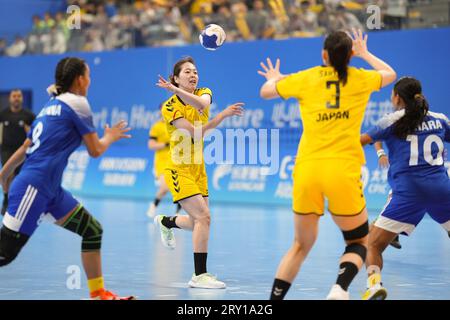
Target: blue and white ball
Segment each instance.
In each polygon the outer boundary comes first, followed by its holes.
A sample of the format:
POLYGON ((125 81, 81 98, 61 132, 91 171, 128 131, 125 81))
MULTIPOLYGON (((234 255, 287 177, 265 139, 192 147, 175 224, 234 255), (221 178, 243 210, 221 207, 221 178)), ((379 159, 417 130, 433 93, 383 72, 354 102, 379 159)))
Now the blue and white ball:
POLYGON ((200 42, 203 47, 208 50, 215 50, 219 48, 225 42, 226 38, 226 34, 222 27, 218 25, 214 24, 209 24, 211 25, 206 26, 199 36, 200 42))

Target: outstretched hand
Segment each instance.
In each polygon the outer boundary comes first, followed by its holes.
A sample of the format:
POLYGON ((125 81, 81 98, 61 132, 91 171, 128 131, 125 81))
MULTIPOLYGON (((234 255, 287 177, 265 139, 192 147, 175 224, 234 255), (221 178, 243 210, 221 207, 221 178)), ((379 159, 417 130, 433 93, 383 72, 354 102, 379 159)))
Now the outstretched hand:
POLYGON ((108 124, 106 124, 104 130, 104 134, 105 136, 109 136, 112 140, 114 142, 124 138, 131 138, 131 135, 125 133, 130 132, 131 128, 127 126, 127 122, 123 120, 121 120, 115 124, 111 127, 110 128, 108 124))
POLYGON ((159 76, 158 83, 156 83, 157 86, 161 88, 165 89, 173 93, 175 93, 175 91, 177 87, 173 85, 170 81, 168 81, 160 75, 157 76, 159 76))
POLYGON ((356 30, 357 29, 352 28, 352 34, 350 35, 352 39, 353 43, 353 49, 352 47, 353 55, 355 56, 363 58, 364 56, 368 54, 367 44, 368 36, 367 34, 364 35, 362 31, 360 29, 356 30))
POLYGON ((241 116, 243 115, 244 109, 241 107, 245 104, 241 102, 238 103, 236 103, 229 106, 223 111, 223 115, 226 117, 235 116, 233 115, 241 116))
POLYGON ((384 156, 379 157, 378 164, 381 169, 388 169, 390 165, 388 156, 386 155, 382 155, 384 156))
POLYGON ((270 58, 267 58, 267 65, 262 62, 261 61, 260 65, 263 70, 263 71, 259 70, 258 73, 259 74, 264 77, 268 80, 278 80, 284 77, 285 76, 280 73, 280 59, 277 59, 274 67, 273 64, 270 58))

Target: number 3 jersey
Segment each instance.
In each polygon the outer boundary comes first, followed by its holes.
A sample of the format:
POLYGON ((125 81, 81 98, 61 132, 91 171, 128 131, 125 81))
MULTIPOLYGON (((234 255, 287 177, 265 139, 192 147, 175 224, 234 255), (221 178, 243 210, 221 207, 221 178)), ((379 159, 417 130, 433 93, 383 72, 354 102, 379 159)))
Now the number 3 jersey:
POLYGON ((363 149, 360 143, 360 133, 366 107, 372 92, 380 89, 382 81, 381 74, 374 70, 359 69, 352 67, 348 67, 348 76, 346 85, 339 81, 338 75, 332 67, 324 66, 318 66, 292 74, 277 82, 276 88, 282 99, 295 98, 299 100, 301 116, 303 124, 303 131, 297 155, 297 162, 301 161, 321 159, 349 159, 363 164, 365 160, 363 149))
POLYGON ((43 108, 33 123, 27 138, 33 141, 27 152, 27 156, 25 162, 18 178, 25 180, 44 194, 50 197, 55 194, 56 190, 60 187, 63 173, 71 153, 79 147, 85 134, 95 132, 91 110, 86 97, 77 95, 70 93, 64 93, 50 100, 43 108))
POLYGON ((450 184, 448 175, 444 164, 445 142, 450 142, 450 129, 449 120, 444 114, 429 112, 422 123, 418 127, 413 134, 408 135, 406 139, 400 139, 394 133, 394 128, 395 122, 405 115, 405 110, 400 110, 387 115, 380 119, 376 126, 367 133, 374 141, 385 141, 389 151, 390 166, 388 176, 389 183, 392 189, 394 194, 410 197, 428 198, 427 199, 443 196, 450 200, 450 184))

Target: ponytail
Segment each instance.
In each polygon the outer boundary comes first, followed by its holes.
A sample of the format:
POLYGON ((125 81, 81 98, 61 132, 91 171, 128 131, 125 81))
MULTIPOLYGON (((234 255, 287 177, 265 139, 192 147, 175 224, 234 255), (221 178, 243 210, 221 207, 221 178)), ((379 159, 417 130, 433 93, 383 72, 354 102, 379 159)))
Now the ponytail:
POLYGON ((57 88, 56 84, 51 84, 46 90, 49 95, 52 96, 57 96, 58 94, 58 86, 57 88))
POLYGON ((422 90, 420 82, 414 78, 406 77, 399 80, 394 87, 394 93, 398 95, 402 99, 405 104, 405 115, 397 121, 394 126, 394 134, 401 139, 405 139, 410 134, 414 133, 419 126, 424 120, 429 110, 429 104, 422 94, 422 90))
POLYGON ((353 45, 352 40, 346 33, 341 31, 337 31, 332 33, 328 35, 324 43, 324 50, 328 51, 329 62, 338 74, 339 81, 343 83, 344 86, 347 83, 348 75, 348 65, 350 61, 352 52, 352 47, 353 45))

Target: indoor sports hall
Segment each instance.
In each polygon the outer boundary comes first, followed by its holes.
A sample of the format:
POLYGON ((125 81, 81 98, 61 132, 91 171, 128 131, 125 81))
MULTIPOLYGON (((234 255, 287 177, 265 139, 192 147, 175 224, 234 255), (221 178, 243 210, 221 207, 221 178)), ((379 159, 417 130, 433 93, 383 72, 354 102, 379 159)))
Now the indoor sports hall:
MULTIPOLYGON (((0 108, 7 111, 12 103, 11 92, 19 90, 22 95, 21 106, 37 116, 31 125, 16 122, 32 145, 17 180, 29 171, 30 180, 36 178, 28 163, 39 143, 38 119, 57 115, 58 109, 44 109, 50 98, 47 88, 55 82, 55 67, 65 57, 80 57, 90 68, 90 84, 87 96, 92 132, 102 138, 105 128, 124 119, 132 137, 116 141, 95 158, 85 141, 71 152, 60 183, 102 227, 101 262, 105 287, 123 296, 133 296, 143 300, 269 300, 279 263, 294 241, 293 172, 304 127, 297 99, 262 99, 260 89, 266 80, 259 73, 263 62, 280 60, 280 70, 286 75, 323 64, 324 39, 333 31, 359 29, 368 36, 367 49, 394 68, 397 79, 412 77, 419 80, 430 111, 449 117, 450 27, 450 4, 449 0, 393 1, 266 0, 262 1, 193 0, 189 1, 151 0, 81 0, 77 1, 23 0, 0 0, 0 108), (170 127, 178 120, 177 115, 168 120, 165 114, 173 94, 184 108, 188 103, 166 88, 175 63, 187 55, 194 58, 197 75, 196 88, 210 88, 209 120, 220 116, 228 106, 242 101, 243 114, 227 117, 204 137, 203 151, 210 217, 208 249, 208 272, 227 284, 225 289, 194 288, 189 285, 194 269, 192 232, 172 227, 177 246, 171 249, 163 245, 158 215, 174 216, 178 206, 171 199, 178 182, 162 197, 155 202, 161 183, 155 173, 155 151, 148 147, 154 138, 151 128, 160 120, 170 127), (209 24, 218 24, 227 36, 212 46, 206 40, 209 24)), ((88 300, 90 292, 80 252, 83 220, 73 233, 55 225, 55 219, 43 209, 36 219, 36 230, 12 262, 0 268, 0 300, 88 300)), ((410 236, 399 235, 400 249, 389 245, 383 253, 382 283, 389 300, 449 300, 450 294, 450 221, 438 223, 427 214, 410 236)), ((333 220, 325 201, 325 213, 320 220, 318 237, 286 295, 287 300, 324 300, 336 279, 345 246, 343 234, 333 220)), ((393 177, 388 178, 390 168, 379 166, 380 156, 393 156, 396 151, 383 144, 384 153, 377 152, 372 144, 364 147, 365 162, 361 170, 361 184, 370 223, 378 217, 387 203, 393 177)), ((391 99, 393 83, 371 94, 364 111, 360 133, 370 132, 387 114, 395 112, 391 99)), ((448 141, 434 140, 423 146, 411 144, 411 158, 424 158, 431 166, 444 167, 448 179, 450 168, 448 141)), ((19 221, 33 210, 34 193, 27 194, 14 210, 14 179, 10 187, 6 217, 17 208, 19 221)), ((364 265, 348 287, 351 300, 361 300, 367 288, 367 274, 364 265)), ((344 121, 354 115, 333 107, 315 119, 316 123, 344 121)), ((11 121, 0 114, 2 158, 7 140, 12 138, 11 121)), ((16 245, 9 233, 1 234, 0 263, 16 245)), ((359 68, 372 69, 363 59, 353 56, 349 65, 359 68)), ((52 184, 56 178, 51 169, 41 183, 52 184)), ((52 157, 36 160, 40 166, 51 166, 52 157)), ((422 130, 438 130, 434 123, 425 123, 422 130)), ((190 216, 182 208, 176 218, 190 216)), ((59 139, 59 132, 55 131, 47 139, 59 139)), ((423 178, 431 185, 436 180, 431 176, 423 178)), ((339 185, 341 181, 330 178, 330 182, 339 185)))

